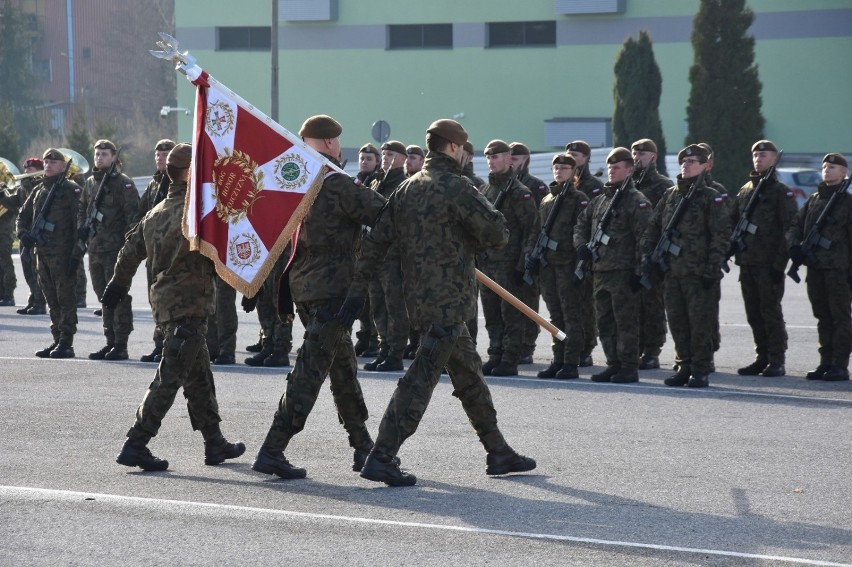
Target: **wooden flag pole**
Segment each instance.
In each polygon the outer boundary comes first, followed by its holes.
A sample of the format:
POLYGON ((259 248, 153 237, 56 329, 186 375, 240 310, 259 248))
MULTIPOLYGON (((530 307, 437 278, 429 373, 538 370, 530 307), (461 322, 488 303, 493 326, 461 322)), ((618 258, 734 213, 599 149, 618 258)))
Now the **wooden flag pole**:
POLYGON ((539 325, 560 341, 566 340, 566 334, 546 320, 524 303, 490 278, 477 269, 476 274, 476 279, 539 325))

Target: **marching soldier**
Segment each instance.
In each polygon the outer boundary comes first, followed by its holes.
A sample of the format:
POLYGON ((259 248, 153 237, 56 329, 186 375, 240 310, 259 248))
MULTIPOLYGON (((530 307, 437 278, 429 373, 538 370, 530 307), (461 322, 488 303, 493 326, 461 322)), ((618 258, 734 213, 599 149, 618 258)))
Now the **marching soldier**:
MULTIPOLYGON (((15 312, 24 315, 41 315, 46 313, 45 300, 44 295, 40 287, 36 268, 31 254, 23 254, 23 247, 21 247, 21 260, 24 277, 30 291, 27 304, 15 312)), ((33 193, 40 180, 30 177, 21 179, 20 188, 16 194, 19 210, 28 197, 33 193)), ((44 170, 44 165, 41 159, 34 157, 30 157, 23 164, 24 175, 44 170)))

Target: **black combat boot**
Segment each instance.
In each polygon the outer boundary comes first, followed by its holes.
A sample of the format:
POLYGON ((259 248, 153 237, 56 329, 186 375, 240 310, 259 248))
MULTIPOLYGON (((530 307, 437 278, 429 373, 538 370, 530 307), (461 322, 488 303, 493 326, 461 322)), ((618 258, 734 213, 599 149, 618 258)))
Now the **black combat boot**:
POLYGON ((153 455, 147 446, 132 442, 129 438, 124 444, 120 453, 116 459, 116 463, 130 467, 139 467, 145 471, 164 471, 168 469, 168 461, 157 457, 153 455))
POLYGON ((596 382, 610 382, 613 376, 620 370, 620 366, 610 365, 612 366, 607 366, 604 370, 599 373, 594 374, 590 376, 591 381, 596 382))
POLYGON ((774 362, 770 362, 765 369, 760 373, 765 377, 777 377, 784 376, 786 372, 785 367, 783 363, 774 362))
POLYGON ((571 379, 579 379, 578 366, 574 365, 570 365, 566 364, 556 373, 555 378, 560 380, 571 379))
POLYGON ((641 358, 640 363, 638 368, 641 370, 656 369, 660 369, 659 357, 652 355, 646 355, 641 358))
POLYGON ((379 365, 383 363, 387 357, 387 353, 383 352, 379 352, 378 356, 372 362, 366 363, 363 368, 368 371, 375 371, 379 365))
POLYGON ((290 366, 289 353, 284 350, 284 348, 273 348, 272 352, 263 362, 263 366, 268 367, 285 367, 290 366))
POLYGON ((373 450, 367 458, 360 473, 360 477, 377 482, 382 482, 390 486, 413 486, 416 482, 416 476, 401 470, 399 466, 400 462, 397 458, 388 455, 379 451, 373 450))
POLYGON ((487 465, 486 472, 487 475, 501 475, 513 472, 524 472, 532 470, 536 468, 536 462, 534 459, 521 455, 514 451, 511 447, 504 443, 503 445, 488 452, 486 460, 487 465))
POLYGON ((557 374, 562 368, 564 364, 557 362, 552 362, 547 368, 542 370, 537 373, 537 377, 542 378, 555 378, 557 374))
POLYGON ((402 359, 392 356, 387 356, 383 361, 376 366, 376 370, 381 371, 400 371, 404 369, 404 367, 402 359))
POLYGON ((759 375, 768 365, 768 360, 764 357, 758 356, 756 360, 751 364, 742 368, 738 369, 738 374, 745 376, 759 375))
POLYGON ((831 365, 825 364, 820 364, 817 368, 811 371, 806 374, 806 380, 822 380, 824 375, 827 371, 831 369, 831 365))
POLYGON ((205 442, 205 465, 217 465, 229 459, 233 459, 243 455, 246 449, 245 444, 241 442, 233 443, 229 443, 222 435, 220 437, 209 442, 205 442))
POLYGON ((91 360, 104 360, 107 353, 113 350, 114 344, 110 343, 105 344, 107 345, 97 351, 89 353, 88 357, 91 360))
POLYGON ((850 379, 849 373, 847 369, 843 367, 839 366, 832 366, 823 374, 821 379, 825 381, 845 381, 850 379))
POLYGON ((70 343, 66 342, 60 341, 56 347, 50 353, 50 358, 58 359, 73 358, 75 357, 75 353, 73 347, 70 343))
POLYGON ((13 296, 4 296, 0 302, 0 306, 15 306, 15 301, 13 296))
POLYGON ((695 374, 690 377, 688 381, 687 386, 691 388, 705 388, 709 386, 709 374, 695 374))
POLYGON ((106 353, 103 358, 106 360, 114 361, 127 360, 129 356, 126 343, 116 343, 111 350, 106 353))
POLYGON ((582 353, 580 359, 578 367, 590 367, 594 365, 594 362, 591 353, 582 353))
POLYGON ((533 364, 533 357, 530 353, 529 355, 522 355, 519 360, 519 365, 524 365, 533 364))
POLYGON ((234 354, 230 353, 224 353, 220 352, 212 362, 212 364, 217 365, 231 365, 236 363, 234 354))
POLYGON ((664 384, 667 386, 678 387, 686 386, 689 381, 691 372, 687 369, 680 366, 675 374, 669 377, 664 380, 664 384))
POLYGON ((261 351, 263 347, 262 334, 258 339, 257 343, 248 346, 244 348, 248 352, 256 353, 261 351))
POLYGON ((276 450, 268 448, 264 445, 261 448, 251 468, 258 472, 266 474, 274 474, 284 479, 297 479, 306 477, 306 469, 295 467, 288 462, 284 455, 282 450, 276 450))
POLYGON ((630 370, 625 368, 621 368, 618 372, 611 377, 610 381, 613 383, 634 383, 639 381, 638 373, 636 369, 630 370))
POLYGON ((376 337, 371 337, 367 347, 364 351, 361 356, 368 358, 374 358, 380 356, 380 351, 376 337))
POLYGON ((93 310, 93 315, 98 317, 102 317, 103 313, 102 309, 100 308, 93 310))
POLYGON ((491 375, 492 372, 497 366, 500 362, 500 358, 491 357, 488 361, 483 364, 481 370, 485 376, 491 375))
POLYGON ((417 349, 418 349, 418 345, 409 343, 406 348, 403 354, 404 359, 412 360, 415 358, 417 349))
POLYGON ((50 345, 41 350, 34 353, 36 357, 43 358, 50 358, 50 352, 56 348, 58 344, 57 340, 50 345))
POLYGON ((28 311, 33 305, 34 304, 30 301, 23 307, 16 310, 16 313, 22 315, 26 315, 28 311))
POLYGON ((518 376, 518 367, 516 364, 512 364, 505 361, 500 361, 498 365, 491 371, 491 376, 518 376))
POLYGON ((364 337, 358 336, 358 337, 354 345, 354 350, 357 356, 361 357, 367 349, 369 345, 369 337, 364 337))
POLYGON ((264 337, 262 349, 256 354, 251 357, 245 359, 245 364, 254 367, 263 366, 265 359, 272 354, 273 347, 271 339, 265 338, 264 337))
POLYGON ((150 354, 143 355, 139 358, 141 362, 159 362, 162 356, 162 346, 155 346, 155 347, 150 354))
POLYGON ((37 304, 27 309, 27 315, 42 315, 46 314, 46 308, 44 304, 37 304))

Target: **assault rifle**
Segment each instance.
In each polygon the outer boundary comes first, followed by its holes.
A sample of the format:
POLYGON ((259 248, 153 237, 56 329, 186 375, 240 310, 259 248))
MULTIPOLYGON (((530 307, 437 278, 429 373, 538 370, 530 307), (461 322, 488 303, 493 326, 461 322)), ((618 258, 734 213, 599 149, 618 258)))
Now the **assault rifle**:
MULTIPOLYGON (((820 213, 812 227, 811 227, 801 245, 802 254, 807 258, 807 265, 814 265, 817 260, 815 255, 815 251, 817 247, 828 250, 833 242, 822 236, 821 231, 840 196, 846 193, 852 179, 846 179, 844 184, 833 193, 825 207, 820 213)), ((798 270, 801 264, 793 260, 787 274, 792 279, 799 284, 801 280, 798 274, 798 270)))
POLYGON ((97 234, 97 228, 99 223, 103 220, 104 216, 100 209, 101 203, 103 199, 107 180, 113 175, 121 152, 121 148, 119 148, 112 163, 102 178, 97 191, 91 204, 88 209, 86 218, 83 224, 78 231, 78 238, 77 247, 80 251, 76 253, 81 257, 86 253, 88 246, 88 240, 97 234))
POLYGON ((565 195, 569 189, 573 179, 569 179, 565 183, 561 191, 557 194, 536 242, 529 256, 523 279, 528 285, 533 285, 534 281, 533 276, 538 270, 539 266, 545 267, 549 264, 543 254, 546 249, 552 250, 556 250, 559 243, 551 239, 549 236, 565 195))
POLYGON ((36 216, 32 226, 27 234, 29 242, 34 242, 36 246, 42 246, 46 243, 43 232, 53 232, 55 229, 55 224, 48 221, 46 217, 49 212, 57 190, 65 180, 72 164, 72 160, 68 159, 64 170, 60 177, 54 182, 48 192, 44 202, 40 208, 36 216))
POLYGON ((664 274, 670 269, 665 255, 670 254, 676 257, 681 254, 681 247, 674 243, 673 237, 680 237, 681 233, 677 228, 698 188, 703 182, 707 170, 702 170, 693 183, 685 196, 681 199, 665 227, 655 248, 643 264, 640 284, 647 289, 652 288, 651 273, 655 266, 664 274))
POLYGON ((600 257, 599 250, 601 246, 605 246, 609 243, 610 238, 606 231, 613 218, 618 217, 618 206, 626 191, 627 186, 633 178, 628 174, 615 192, 596 229, 591 239, 586 245, 589 249, 591 253, 591 263, 587 260, 578 260, 574 274, 575 280, 579 282, 583 280, 591 269, 591 264, 597 261, 600 257))
POLYGON ((778 154, 777 158, 774 164, 768 168, 751 193, 740 217, 729 239, 729 248, 723 261, 722 266, 725 272, 729 271, 728 263, 729 259, 737 253, 744 251, 747 247, 745 240, 746 234, 756 234, 758 227, 750 221, 759 200, 764 198, 761 191, 766 181, 771 177, 780 161, 783 154, 783 149, 778 154))

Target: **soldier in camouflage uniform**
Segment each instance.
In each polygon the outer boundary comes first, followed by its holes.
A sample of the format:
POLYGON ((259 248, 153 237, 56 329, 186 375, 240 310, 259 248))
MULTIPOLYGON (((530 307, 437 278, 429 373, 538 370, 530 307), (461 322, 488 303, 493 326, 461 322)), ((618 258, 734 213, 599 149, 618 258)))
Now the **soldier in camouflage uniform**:
POLYGON ((425 154, 420 146, 412 144, 406 147, 406 158, 404 166, 405 177, 409 177, 421 170, 423 166, 425 158, 425 154))
MULTIPOLYGON (((566 154, 574 158, 577 164, 575 171, 575 188, 586 194, 590 201, 602 193, 604 184, 598 177, 591 175, 588 162, 591 154, 591 149, 585 141, 577 140, 566 145, 566 154)), ((597 343, 598 334, 596 317, 594 311, 594 306, 592 282, 592 278, 588 278, 576 285, 576 290, 593 308, 587 311, 583 323, 586 343, 581 354, 580 367, 590 367, 594 364, 591 354, 597 343)))
MULTIPOLYGON (((79 239, 88 243, 89 270, 92 285, 97 297, 101 297, 108 281, 112 278, 114 266, 126 233, 137 220, 139 209, 139 195, 134 183, 130 178, 116 169, 108 179, 103 179, 116 158, 116 147, 110 140, 98 140, 94 145, 94 165, 93 174, 85 183, 79 204, 78 225, 80 229, 79 239), (96 208, 103 215, 90 232, 84 225, 89 213, 96 208), (96 203, 97 193, 102 184, 103 190, 100 202, 96 203)), ((133 319, 131 301, 119 303, 115 310, 107 308, 103 310, 103 324, 106 346, 90 354, 89 358, 93 360, 124 360, 128 359, 127 344, 130 333, 133 329, 133 319)))
MULTIPOLYGON (((501 140, 493 140, 486 147, 484 153, 487 158, 490 172, 488 181, 482 188, 482 193, 506 218, 510 234, 509 245, 496 250, 487 250, 481 258, 480 268, 486 275, 517 297, 523 299, 525 292, 522 288, 526 256, 531 250, 539 230, 538 214, 532 194, 516 177, 512 169, 511 150, 508 144, 501 140)), ((517 375, 522 351, 527 318, 514 307, 485 286, 481 284, 480 293, 487 332, 489 337, 488 360, 481 369, 485 375, 504 376, 517 375)))
POLYGON ((850 380, 848 368, 852 346, 852 312, 849 305, 852 300, 852 198, 845 178, 849 172, 847 159, 839 153, 829 153, 822 159, 822 182, 798 212, 786 235, 791 259, 798 264, 807 266, 806 287, 813 314, 817 321, 820 363, 814 370, 807 373, 807 380, 842 381, 850 380), (801 246, 836 192, 841 191, 818 235, 830 243, 827 247, 815 246, 810 256, 801 246))
POLYGON ((258 312, 258 318, 261 328, 260 350, 255 355, 245 359, 245 364, 250 366, 279 367, 290 366, 289 354, 292 347, 292 317, 282 321, 277 314, 283 310, 276 304, 280 299, 277 294, 277 285, 291 254, 291 247, 288 243, 257 295, 251 300, 244 298, 242 304, 246 312, 252 311, 256 305, 258 312))
POLYGON ((77 326, 76 300, 73 279, 68 276, 78 267, 71 257, 77 234, 77 209, 81 188, 71 180, 62 178, 66 163, 65 158, 59 150, 50 147, 43 155, 45 176, 22 205, 16 224, 16 231, 25 253, 33 253, 40 285, 45 297, 51 321, 50 327, 53 340, 51 345, 35 353, 39 358, 74 358, 73 341, 77 326), (45 240, 40 245, 30 234, 40 212, 53 227, 43 229, 40 236, 45 240), (42 210, 51 188, 55 189, 50 209, 42 210))
MULTIPOLYGON (((157 142, 154 149, 155 172, 140 199, 138 218, 144 217, 153 207, 167 197, 170 179, 166 173, 166 162, 169 152, 176 146, 175 142, 169 139, 162 139, 157 142)), ((151 353, 141 356, 140 361, 145 362, 158 362, 161 358, 164 338, 162 329, 155 325, 153 336, 154 348, 151 353)), ((150 289, 153 275, 150 269, 150 262, 146 260, 146 273, 148 288, 150 289)))
POLYGON ((713 357, 713 334, 715 327, 711 319, 718 309, 711 304, 717 299, 714 288, 722 276, 721 266, 727 246, 730 225, 724 200, 718 192, 706 185, 702 173, 707 167, 708 151, 697 145, 689 145, 678 153, 678 160, 681 165, 681 173, 677 178, 677 184, 667 191, 655 209, 642 240, 643 269, 647 274, 651 267, 647 258, 655 249, 663 231, 679 205, 694 188, 694 192, 676 228, 678 232, 672 237, 673 243, 681 248, 679 255, 667 254, 665 259, 670 267, 664 278, 664 300, 675 348, 677 373, 663 381, 668 386, 708 387, 713 357))
POLYGON ((573 186, 576 161, 570 155, 560 154, 551 159, 554 180, 550 185, 550 194, 543 198, 539 211, 542 228, 553 210, 557 196, 563 193, 552 227, 547 236, 556 243, 556 250, 544 249, 543 258, 547 265, 540 262, 533 265, 528 262, 528 271, 539 269, 541 289, 552 324, 566 333, 566 337, 563 341, 553 338, 552 343, 553 359, 551 365, 537 374, 539 378, 578 379, 578 367, 583 349, 586 345, 583 322, 589 316, 586 312, 592 310, 591 302, 576 291, 574 287, 566 284, 572 280, 576 264, 576 254, 573 245, 573 235, 577 220, 590 203, 588 197, 573 186))
POLYGON ((464 152, 462 160, 462 173, 479 191, 485 183, 483 179, 475 174, 473 164, 474 152, 474 148, 471 142, 467 141, 464 145, 464 152))
MULTIPOLYGON (((768 377, 784 376, 785 372, 785 355, 787 348, 787 335, 782 306, 785 283, 785 269, 788 259, 785 236, 798 210, 794 193, 773 172, 772 176, 764 181, 756 204, 751 215, 750 222, 758 228, 754 234, 744 234, 746 249, 734 251, 736 264, 740 266, 740 283, 747 320, 752 330, 756 355, 754 363, 737 370, 740 375, 762 375, 768 377)), ((750 179, 738 192, 731 215, 732 226, 736 226, 755 188, 768 169, 776 163, 778 156, 777 147, 770 140, 760 140, 753 145, 752 152, 754 169, 750 174, 750 179)))
POLYGON ((230 365, 235 363, 236 336, 238 329, 238 322, 236 306, 236 290, 217 274, 214 278, 215 296, 215 308, 208 321, 208 333, 207 342, 211 355, 211 360, 214 365, 230 365))
MULTIPOLYGON (((375 357, 379 354, 377 329, 372 319, 368 297, 367 304, 359 319, 359 329, 356 333, 355 351, 357 356, 370 357, 375 357)), ((355 178, 355 185, 369 187, 374 179, 382 175, 380 166, 381 158, 380 150, 370 142, 359 148, 359 171, 355 178)))
POLYGON ((191 145, 177 144, 167 157, 167 172, 171 181, 166 199, 151 211, 127 233, 127 238, 117 257, 113 276, 102 294, 104 313, 131 299, 127 293, 140 263, 147 259, 154 277, 149 293, 155 323, 163 329, 166 337, 164 348, 157 372, 136 413, 136 419, 116 460, 120 464, 149 471, 160 471, 168 469, 168 461, 153 456, 147 445, 157 433, 180 388, 184 389, 192 429, 201 431, 205 446, 205 465, 215 465, 244 454, 244 443, 229 443, 221 433, 219 411, 205 338, 207 317, 212 310, 214 295, 213 279, 214 263, 197 251, 190 251, 188 242, 182 233, 183 212, 192 155, 191 145))
MULTIPOLYGON (((422 330, 420 345, 414 361, 398 384, 381 422, 375 446, 361 472, 361 477, 393 486, 415 485, 416 477, 400 470, 397 454, 404 441, 416 431, 444 367, 448 370, 454 390, 487 453, 487 474, 495 475, 532 470, 536 465, 534 460, 521 456, 508 446, 497 425, 497 418, 490 394, 480 369, 481 360, 464 324, 474 313, 475 291, 474 257, 478 248, 494 249, 505 245, 509 237, 504 217, 461 176, 460 162, 467 134, 458 122, 439 119, 428 128, 426 142, 429 152, 423 169, 402 184, 367 239, 350 294, 353 299, 362 294, 370 271, 377 269, 390 245, 397 242, 401 249, 404 295, 414 327, 422 330)), ((349 298, 340 313, 341 318, 352 318, 349 298)))
MULTIPOLYGON (((39 284, 36 268, 31 254, 22 254, 21 261, 24 277, 30 291, 27 304, 16 311, 19 315, 39 315, 46 314, 45 299, 39 284)), ((19 190, 14 194, 17 201, 18 211, 41 180, 37 178, 21 178, 19 190)), ((24 162, 23 167, 24 174, 34 173, 39 171, 43 171, 44 167, 42 160, 36 157, 30 157, 24 162)))
POLYGON ((6 307, 15 305, 14 293, 17 283, 12 255, 15 225, 17 215, 22 203, 20 190, 10 195, 0 188, 0 306, 6 307))
MULTIPOLYGON (((639 370, 660 368, 659 356, 666 340, 667 328, 663 295, 662 277, 656 271, 652 276, 652 289, 642 289, 639 294, 640 304, 640 350, 641 356, 639 370)), ((635 141, 631 146, 635 166, 633 178, 635 187, 646 196, 653 207, 657 205, 665 191, 674 185, 671 179, 657 172, 657 147, 653 140, 645 138, 635 141)))
MULTIPOLYGON (((294 257, 288 273, 291 295, 306 330, 303 345, 299 350, 293 370, 288 374, 286 391, 281 398, 271 426, 252 468, 261 473, 277 475, 282 478, 304 478, 306 470, 292 466, 283 454, 293 436, 302 430, 324 382, 328 375, 340 419, 349 436, 350 446, 354 449, 353 470, 360 471, 373 443, 365 424, 368 414, 357 375, 357 364, 349 330, 354 320, 364 308, 365 295, 361 295, 359 305, 351 319, 344 321, 334 317, 343 303, 354 273, 356 244, 363 225, 372 226, 387 201, 379 193, 357 185, 347 176, 333 172, 325 177, 322 187, 303 221, 294 257)), ((299 133, 307 145, 318 151, 334 164, 339 165, 341 126, 331 117, 320 115, 306 119, 299 133)))
POLYGON ((618 189, 627 178, 627 184, 615 215, 606 230, 609 241, 598 249, 599 259, 592 264, 595 313, 607 366, 602 372, 591 375, 591 381, 602 382, 629 383, 638 381, 639 341, 638 299, 636 294, 639 290, 639 241, 647 225, 652 209, 648 199, 634 187, 630 176, 633 170, 633 157, 628 149, 619 147, 612 150, 607 158, 608 182, 600 195, 592 200, 578 220, 574 233, 574 242, 578 261, 593 262, 592 252, 587 246, 618 189))
MULTIPOLYGON (((409 323, 402 291, 399 250, 399 246, 390 246, 381 268, 370 283, 369 292, 369 301, 372 319, 377 329, 379 340, 379 354, 375 360, 364 365, 364 370, 398 371, 403 369, 403 355, 408 341, 409 323)), ((385 197, 389 198, 405 178, 406 148, 400 141, 389 141, 382 145, 382 177, 373 181, 370 188, 385 197)))

